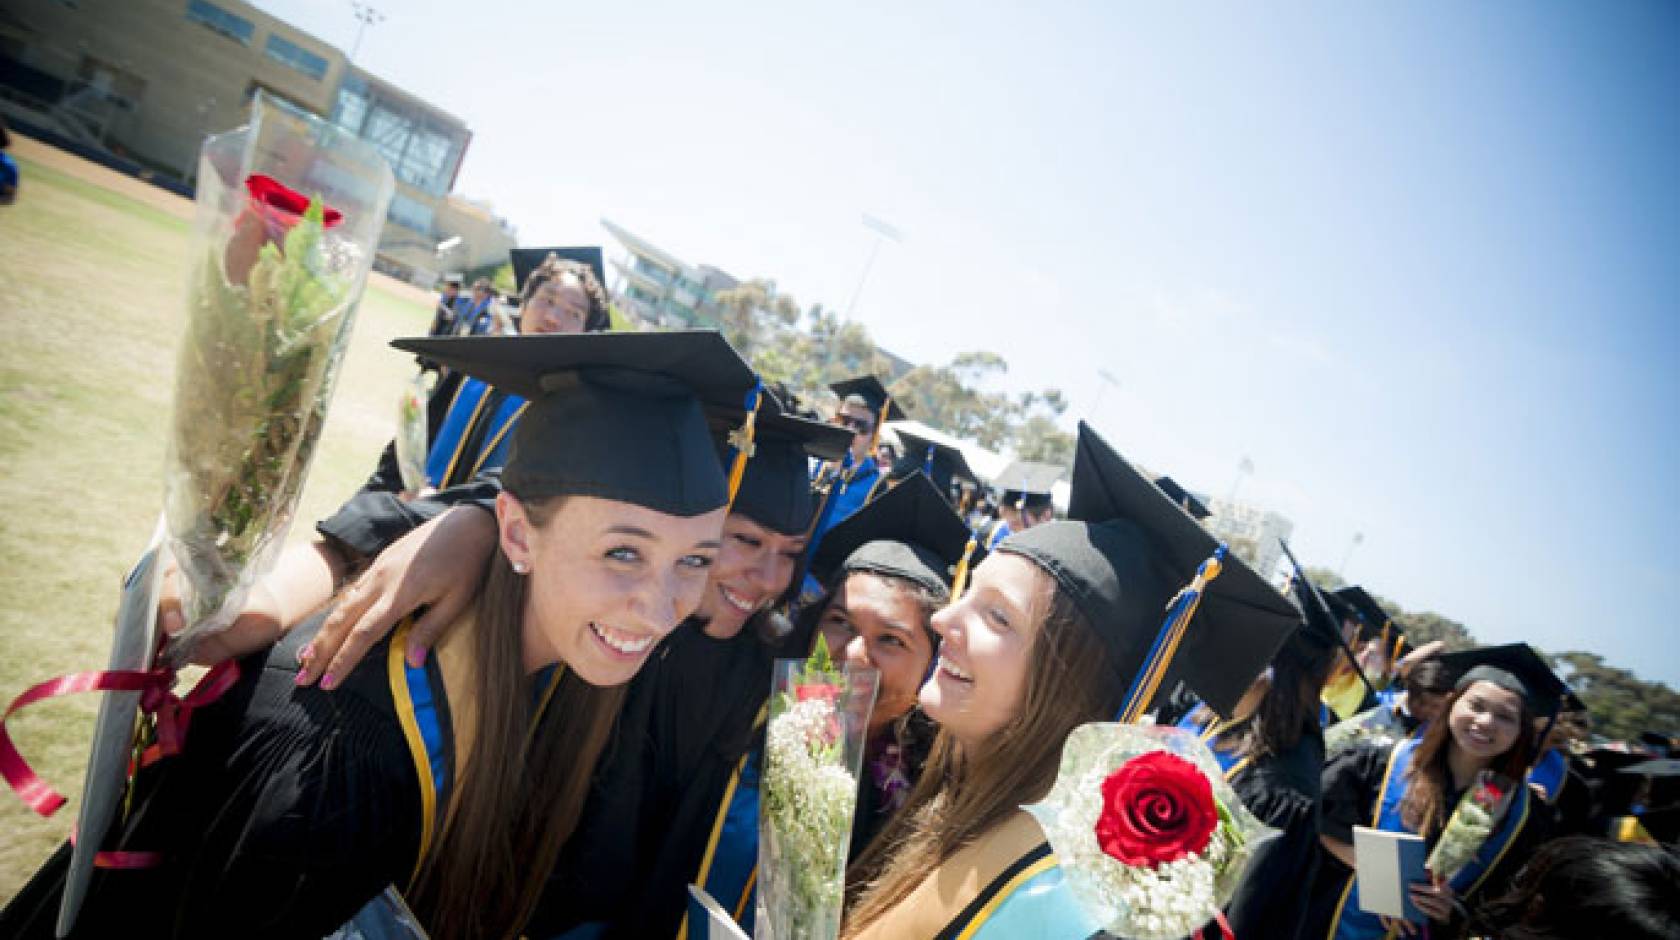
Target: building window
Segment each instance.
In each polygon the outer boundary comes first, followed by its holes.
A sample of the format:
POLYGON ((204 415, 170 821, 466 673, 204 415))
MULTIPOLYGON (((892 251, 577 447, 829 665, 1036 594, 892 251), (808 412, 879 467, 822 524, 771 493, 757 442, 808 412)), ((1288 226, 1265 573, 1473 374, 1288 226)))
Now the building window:
POLYGON ((447 136, 426 128, 416 128, 410 135, 409 142, 401 163, 393 167, 396 177, 426 191, 440 193, 448 187, 446 178, 451 150, 451 141, 447 136))
POLYGON ((277 34, 270 34, 265 45, 265 53, 271 59, 285 65, 306 76, 318 80, 324 78, 328 65, 325 58, 304 48, 277 34))
POLYGON ((189 0, 186 12, 186 16, 189 21, 198 23, 222 35, 246 45, 251 45, 254 32, 254 24, 249 20, 233 13, 205 0, 189 0))
POLYGON ((338 93, 332 121, 341 128, 360 137, 363 124, 369 109, 369 100, 364 91, 348 87, 341 87, 338 93))
POLYGON ((388 216, 390 220, 426 235, 431 235, 433 223, 433 208, 401 193, 395 193, 392 198, 388 211, 388 216))

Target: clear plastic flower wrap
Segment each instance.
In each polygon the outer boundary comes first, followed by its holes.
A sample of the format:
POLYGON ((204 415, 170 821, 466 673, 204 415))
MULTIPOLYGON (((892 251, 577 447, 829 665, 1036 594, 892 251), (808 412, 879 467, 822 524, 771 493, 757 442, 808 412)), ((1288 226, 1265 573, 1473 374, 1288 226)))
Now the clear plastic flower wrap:
POLYGON ((754 935, 760 940, 831 940, 839 934, 844 891, 844 879, 868 720, 876 694, 878 674, 874 669, 839 668, 830 659, 824 642, 810 660, 777 660, 775 667, 766 736, 764 774, 761 785, 760 833, 754 935))
POLYGON ((167 544, 181 571, 184 611, 190 628, 176 640, 177 658, 186 656, 197 638, 227 626, 283 541, 310 464, 393 190, 392 172, 373 147, 323 121, 257 94, 247 126, 206 139, 199 163, 185 333, 177 360, 175 406, 165 477, 167 544))
POLYGON ((1392 707, 1381 704, 1330 726, 1324 733, 1326 758, 1358 745, 1368 743, 1374 746, 1388 746, 1408 736, 1392 707))
POLYGON ((425 374, 416 374, 404 387, 398 402, 395 454, 403 488, 408 493, 418 493, 427 487, 426 464, 428 454, 427 437, 427 392, 425 374))
POLYGON ((1474 858, 1500 821, 1514 794, 1514 785, 1510 780, 1489 770, 1482 770, 1460 799, 1426 862, 1426 868, 1436 877, 1449 881, 1458 875, 1474 858))
POLYGON ((1065 742, 1057 781, 1043 802, 1026 807, 1040 823, 1063 870, 1066 885, 1089 916, 1111 934, 1138 940, 1168 940, 1189 935, 1214 919, 1231 898, 1257 843, 1276 834, 1250 814, 1227 782, 1211 750, 1192 732, 1179 728, 1091 722, 1074 730, 1065 742))

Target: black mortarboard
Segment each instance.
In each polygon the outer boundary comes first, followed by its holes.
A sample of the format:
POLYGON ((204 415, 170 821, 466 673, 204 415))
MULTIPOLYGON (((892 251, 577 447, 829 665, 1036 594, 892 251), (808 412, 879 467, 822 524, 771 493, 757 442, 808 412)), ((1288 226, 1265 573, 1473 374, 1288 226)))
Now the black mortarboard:
POLYGON ((671 515, 692 516, 721 507, 727 502, 726 480, 700 403, 739 407, 757 382, 750 368, 716 331, 687 331, 397 339, 391 345, 425 357, 530 401, 514 433, 512 450, 501 480, 509 492, 526 499, 565 495, 584 495, 630 502, 671 515))
POLYGON ((1541 717, 1555 716, 1567 687, 1540 655, 1528 643, 1515 643, 1444 654, 1440 658, 1444 666, 1455 678, 1455 688, 1461 689, 1476 681, 1485 681, 1522 696, 1532 712, 1541 717))
POLYGON ((962 452, 956 448, 932 441, 900 428, 896 433, 902 445, 900 458, 894 463, 889 475, 892 480, 899 481, 919 471, 925 471, 940 493, 949 493, 954 479, 977 484, 980 480, 969 466, 962 452))
POLYGON ((1362 639, 1381 638, 1384 634, 1384 628, 1387 627, 1387 636, 1392 637, 1399 629, 1397 625, 1393 624, 1391 616, 1382 608, 1380 604, 1359 585, 1344 587, 1330 593, 1348 608, 1361 626, 1360 635, 1362 639))
MULTIPOLYGON (((812 493, 808 458, 839 460, 850 445, 851 433, 846 428, 776 412, 774 396, 766 396, 755 421, 753 452, 747 462, 731 509, 784 536, 804 535, 809 528, 818 503, 812 493)), ((744 407, 713 407, 706 409, 720 461, 728 468, 735 457, 735 447, 729 438, 745 421, 744 407)))
POLYGON ((879 379, 871 374, 832 383, 829 387, 844 401, 856 397, 869 409, 879 424, 883 404, 888 405, 886 416, 887 421, 905 420, 907 416, 895 400, 891 400, 888 391, 879 379))
MULTIPOLYGON (((1167 616, 1169 604, 1219 546, 1216 540, 1120 456, 1085 423, 1080 422, 1068 521, 1047 523, 1007 537, 997 548, 1027 557, 1048 572, 1102 637, 1124 683, 1130 684, 1142 668, 1167 616)), ((1264 670, 1301 618, 1295 607, 1236 556, 1227 553, 1218 576, 1207 582, 1196 614, 1189 624, 1171 667, 1215 711, 1227 717, 1254 679, 1264 670)))
POLYGON ((1000 474, 993 478, 993 484, 1003 491, 1002 498, 1004 504, 1013 508, 1030 510, 1038 512, 1052 505, 1052 486, 1065 474, 1062 467, 1029 461, 1017 460, 1008 465, 1000 474))
POLYGON ((1667 735, 1652 731, 1646 731, 1639 734, 1639 741, 1644 745, 1658 752, 1666 755, 1673 745, 1673 740, 1667 735))
POLYGON ((1161 476, 1154 480, 1155 485, 1163 491, 1173 502, 1181 507, 1195 519, 1199 521, 1206 518, 1211 514, 1207 507, 1201 501, 1171 478, 1167 476, 1161 476))
POLYGON ((966 525, 924 475, 916 474, 849 516, 824 535, 810 569, 825 584, 840 572, 867 571, 908 579, 942 595, 949 593, 953 568, 960 562, 971 535, 966 525))
POLYGON ((517 248, 510 249, 510 260, 518 290, 523 292, 528 277, 550 254, 588 266, 594 273, 598 283, 605 289, 606 281, 602 249, 596 245, 575 247, 517 248))

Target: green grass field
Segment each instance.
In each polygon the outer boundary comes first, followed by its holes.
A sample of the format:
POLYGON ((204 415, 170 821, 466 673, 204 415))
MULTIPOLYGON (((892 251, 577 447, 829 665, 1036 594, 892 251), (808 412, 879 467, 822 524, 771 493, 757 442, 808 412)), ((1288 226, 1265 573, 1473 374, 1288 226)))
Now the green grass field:
MULTIPOLYGON (((161 475, 186 277, 188 223, 161 208, 64 161, 19 155, 24 181, 17 204, 0 209, 0 532, 0 705, 33 683, 62 673, 104 667, 121 577, 147 543, 161 507, 161 475)), ((425 332, 431 311, 416 292, 374 282, 362 303, 345 367, 292 535, 302 537, 360 483, 392 431, 400 384, 413 373, 412 359, 385 346, 391 337, 425 332)), ((26 760, 72 802, 51 819, 40 819, 9 792, 0 792, 0 899, 10 898, 75 821, 96 697, 82 694, 34 706, 7 724, 26 760)))

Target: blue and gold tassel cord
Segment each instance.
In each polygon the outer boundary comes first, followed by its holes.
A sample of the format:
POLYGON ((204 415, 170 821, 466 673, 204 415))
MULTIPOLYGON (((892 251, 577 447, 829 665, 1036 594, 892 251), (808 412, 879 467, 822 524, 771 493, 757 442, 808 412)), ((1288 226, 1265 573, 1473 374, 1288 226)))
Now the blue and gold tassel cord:
POLYGON ((1201 564, 1194 579, 1178 595, 1169 606, 1167 617, 1152 645, 1142 668, 1134 679, 1117 718, 1121 723, 1135 723, 1148 711, 1195 613, 1208 584, 1220 575, 1229 547, 1222 542, 1212 555, 1201 564))
POLYGON ((746 414, 743 426, 729 433, 728 440, 735 453, 728 479, 728 504, 731 509, 743 479, 747 463, 755 453, 756 447, 754 442, 757 413, 762 400, 763 385, 760 380, 747 395, 744 405, 746 414))
POLYGON ((956 565, 951 587, 950 603, 954 604, 959 600, 966 588, 969 577, 971 559, 977 547, 977 537, 971 533, 961 557, 956 565))

